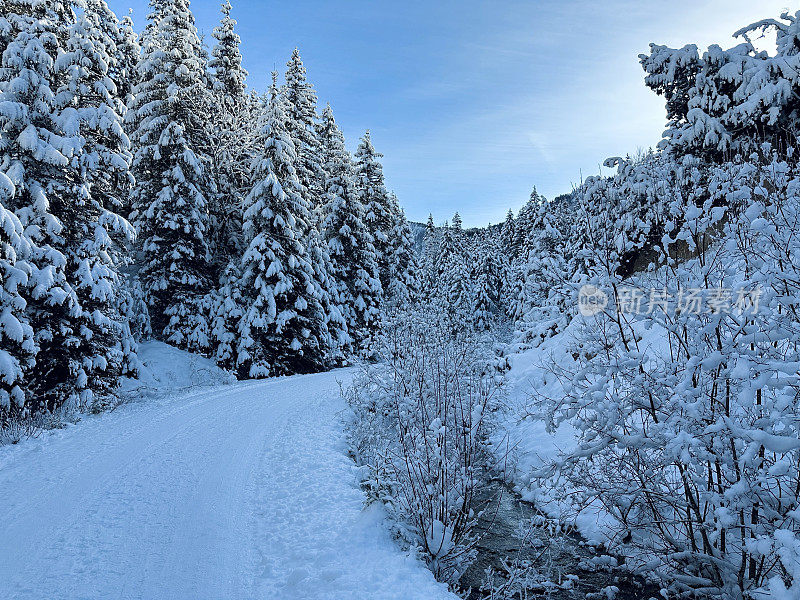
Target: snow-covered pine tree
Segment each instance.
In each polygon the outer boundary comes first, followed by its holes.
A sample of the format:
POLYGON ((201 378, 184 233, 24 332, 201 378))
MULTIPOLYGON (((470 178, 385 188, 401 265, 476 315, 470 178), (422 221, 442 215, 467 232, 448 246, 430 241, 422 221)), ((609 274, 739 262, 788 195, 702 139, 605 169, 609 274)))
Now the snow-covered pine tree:
POLYGON ((17 217, 3 206, 3 202, 11 199, 15 190, 10 180, 0 171, 0 282, 0 366, 0 428, 10 419, 23 414, 27 407, 27 384, 24 373, 30 370, 35 360, 36 349, 33 338, 33 330, 25 313, 26 301, 22 293, 29 280, 30 268, 25 260, 31 248, 24 238, 22 225, 17 217))
POLYGON ((66 278, 67 254, 64 226, 69 220, 68 211, 75 210, 75 198, 80 198, 79 181, 70 161, 80 150, 82 142, 78 134, 78 124, 59 118, 54 94, 64 74, 56 73, 55 60, 69 38, 69 25, 76 20, 72 8, 61 2, 28 0, 5 4, 0 19, 3 47, 0 77, 0 170, 15 188, 12 194, 6 193, 6 208, 16 213, 31 244, 30 261, 31 275, 24 293, 28 302, 26 311, 40 355, 26 375, 31 413, 56 408, 75 397, 83 382, 77 381, 75 363, 81 364, 81 356, 71 353, 79 343, 77 334, 79 309, 76 296, 66 278))
MULTIPOLYGON (((212 199, 218 196, 217 183, 213 168, 213 158, 216 143, 214 118, 216 113, 215 99, 213 91, 214 83, 213 73, 209 72, 209 66, 211 55, 206 35, 198 33, 196 37, 196 55, 199 62, 201 79, 204 84, 202 92, 195 97, 195 113, 198 118, 190 122, 190 126, 187 130, 189 138, 193 146, 197 148, 197 154, 203 165, 202 190, 209 204, 210 209, 212 199)), ((213 223, 209 220, 207 241, 211 244, 214 238, 213 229, 213 223)), ((194 14, 189 10, 188 15, 194 27, 194 14)))
POLYGON ((377 254, 374 247, 372 237, 364 221, 365 211, 358 198, 351 157, 346 149, 343 136, 334 119, 329 106, 324 112, 319 130, 325 171, 327 175, 325 198, 326 202, 323 209, 322 233, 330 254, 332 279, 339 284, 339 298, 350 336, 357 351, 366 350, 365 343, 378 326, 380 318, 380 306, 382 291, 378 269, 377 254))
POLYGON ((452 323, 460 328, 470 327, 472 323, 473 302, 474 294, 471 276, 471 258, 462 253, 452 256, 446 267, 441 279, 443 285, 442 290, 443 294, 440 299, 451 318, 452 323))
MULTIPOLYGON (((135 31, 131 11, 119 23, 119 31, 116 44, 117 58, 116 64, 110 69, 109 77, 117 84, 117 96, 124 105, 123 115, 125 132, 131 140, 135 129, 135 121, 133 113, 129 110, 134 101, 133 92, 140 79, 138 68, 141 57, 141 48, 139 37, 135 31)), ((130 219, 132 211, 132 188, 121 197, 122 205, 119 211, 126 219, 130 219)))
POLYGON ((459 215, 455 213, 454 221, 459 227, 446 223, 439 238, 436 259, 435 279, 436 284, 432 292, 434 301, 450 314, 454 322, 466 324, 470 322, 472 295, 470 276, 470 263, 464 243, 464 236, 459 215))
MULTIPOLYGON (((131 187, 129 140, 123 130, 123 105, 116 95, 116 88, 109 76, 109 66, 115 63, 116 44, 103 23, 113 15, 102 0, 92 0, 71 25, 66 47, 56 60, 56 71, 63 76, 55 101, 64 130, 76 129, 83 143, 71 161, 76 195, 62 206, 59 217, 65 227, 61 235, 65 248, 67 277, 80 303, 77 336, 80 345, 72 354, 78 379, 86 389, 85 402, 100 401, 116 388, 121 375, 136 367, 135 344, 128 328, 116 311, 116 297, 119 284, 119 268, 124 260, 124 249, 118 246, 118 242, 126 243, 134 239, 133 228, 117 212, 121 206, 120 195, 131 187)), ((113 21, 109 26, 114 33, 116 25, 113 21)))
POLYGON ((435 232, 435 225, 432 213, 429 213, 429 216, 426 222, 426 234, 431 234, 435 232))
POLYGON ((155 1, 138 71, 142 79, 135 89, 132 110, 135 123, 133 171, 137 181, 133 194, 134 212, 132 217, 138 230, 142 261, 141 278, 151 309, 151 320, 155 335, 186 349, 205 349, 208 341, 208 326, 196 304, 208 290, 210 257, 207 240, 208 204, 204 188, 206 182, 205 161, 198 143, 192 136, 202 125, 203 114, 198 111, 198 99, 206 95, 205 67, 198 53, 200 41, 186 0, 155 1))
POLYGON ((345 353, 350 348, 352 341, 348 329, 348 325, 342 310, 342 303, 339 283, 334 279, 333 270, 329 249, 321 234, 314 225, 310 225, 308 235, 308 253, 316 279, 320 285, 321 295, 320 299, 325 317, 326 326, 330 337, 329 360, 331 364, 338 363, 345 359, 345 353))
POLYGON ((287 64, 287 70, 285 74, 285 84, 282 91, 286 101, 288 121, 287 127, 295 146, 298 157, 296 169, 304 196, 314 214, 315 220, 323 202, 322 197, 324 192, 325 176, 321 160, 320 142, 316 134, 315 122, 317 117, 316 113, 317 97, 312 84, 308 83, 306 70, 297 47, 295 48, 287 64))
POLYGON ((237 372, 237 348, 239 336, 239 326, 244 315, 245 305, 239 284, 241 279, 241 266, 238 261, 231 261, 220 278, 220 286, 208 295, 206 302, 209 308, 210 335, 211 339, 212 356, 221 367, 233 372, 237 372))
POLYGON ((438 265, 439 244, 440 240, 434 222, 432 214, 429 214, 424 235, 424 243, 421 261, 421 290, 423 297, 430 299, 434 297, 436 290, 436 284, 438 277, 437 265, 438 265))
POLYGON ((485 331, 490 329, 495 320, 497 315, 501 313, 501 293, 503 282, 499 260, 499 251, 494 240, 488 239, 488 235, 477 247, 473 263, 472 280, 472 323, 477 331, 485 331))
POLYGON ((254 166, 258 181, 245 200, 244 231, 247 248, 242 260, 243 271, 240 286, 245 309, 239 328, 238 365, 241 372, 251 378, 316 371, 324 366, 331 343, 321 302, 322 290, 318 282, 305 245, 309 234, 309 210, 294 168, 297 158, 293 142, 287 130, 283 101, 273 81, 269 106, 263 136, 264 147, 254 166))
POLYGON ((527 262, 526 257, 519 257, 512 260, 507 271, 507 278, 504 284, 505 295, 504 302, 507 316, 515 324, 524 317, 525 301, 526 266, 527 262))
POLYGON ((385 290, 386 300, 391 304, 397 306, 406 306, 419 298, 421 286, 419 261, 415 250, 413 236, 410 226, 395 196, 391 193, 390 198, 393 217, 393 228, 389 236, 388 286, 385 290))
POLYGON ((331 350, 331 362, 341 362, 352 347, 353 341, 349 331, 344 302, 341 282, 336 279, 330 249, 324 235, 323 212, 327 179, 325 151, 320 142, 327 127, 334 122, 332 110, 328 104, 323 112, 321 119, 315 124, 314 138, 316 142, 318 155, 314 158, 320 169, 319 195, 316 211, 311 207, 312 217, 309 224, 308 250, 317 281, 321 284, 322 293, 321 300, 332 345, 331 350))
POLYGON ((701 56, 695 43, 676 49, 650 44, 650 53, 640 55, 640 61, 646 73, 645 82, 648 87, 665 98, 668 127, 659 146, 679 155, 690 154, 715 162, 725 161, 737 153, 744 155, 756 150, 765 141, 772 143, 774 149, 785 153, 792 148, 792 140, 800 125, 800 117, 795 100, 800 85, 797 76, 800 35, 800 11, 793 14, 787 11, 777 19, 762 19, 735 32, 734 36, 743 40, 727 50, 713 43, 701 56), (755 36, 762 37, 775 33, 774 53, 759 50, 750 38, 755 36))
POLYGON ((390 196, 385 186, 383 169, 379 159, 383 156, 374 149, 369 130, 361 139, 355 155, 356 184, 360 202, 365 207, 365 222, 372 236, 378 260, 379 273, 382 286, 384 290, 388 290, 390 284, 391 256, 390 237, 393 231, 397 216, 393 208, 390 196))
POLYGON ((128 326, 135 341, 140 342, 153 338, 149 310, 144 292, 141 283, 137 277, 127 273, 121 280, 118 294, 117 311, 122 317, 124 323, 128 326))
POLYGON ((463 257, 464 253, 463 238, 463 232, 446 221, 442 229, 436 255, 436 265, 437 275, 440 279, 446 276, 450 264, 454 262, 459 257, 463 257))
POLYGON ((139 75, 137 69, 140 60, 141 50, 138 36, 134 28, 133 21, 129 13, 119 22, 119 36, 117 42, 117 53, 118 58, 115 70, 110 75, 117 84, 118 97, 124 102, 126 109, 132 102, 132 91, 139 81, 139 75))
POLYGON ((136 68, 140 52, 138 37, 133 29, 132 20, 127 16, 121 23, 116 14, 108 7, 105 0, 84 0, 82 15, 88 20, 88 26, 83 28, 90 32, 95 42, 102 47, 108 78, 113 85, 108 86, 111 93, 122 105, 118 112, 124 117, 128 101, 137 77, 136 68))
POLYGON ((247 73, 242 66, 242 56, 240 50, 241 39, 235 31, 237 22, 231 16, 232 7, 229 0, 227 0, 221 5, 222 18, 219 26, 214 29, 212 35, 218 41, 212 52, 212 58, 209 62, 209 66, 213 73, 214 88, 220 92, 219 98, 228 112, 232 111, 234 105, 240 102, 245 93, 247 73))
POLYGON ((112 220, 105 223, 115 230, 124 230, 125 235, 133 232, 115 213, 119 212, 122 198, 134 182, 129 170, 131 159, 130 142, 123 129, 124 114, 127 110, 115 79, 124 75, 118 41, 121 36, 120 24, 104 0, 86 0, 85 8, 70 28, 69 39, 56 64, 63 80, 56 99, 63 118, 79 124, 85 143, 79 162, 81 174, 89 186, 92 198, 107 212, 112 220))
MULTIPOLYGON (((526 221, 530 224, 521 255, 513 264, 514 280, 510 301, 512 305, 509 309, 516 321, 515 341, 520 348, 534 346, 564 329, 574 315, 575 294, 580 286, 575 284, 584 280, 587 273, 583 249, 587 244, 585 229, 586 215, 581 204, 571 195, 562 195, 550 201, 543 200, 534 214, 527 214, 526 221)), ((598 206, 606 204, 604 199, 598 206)))
POLYGON ((158 0, 149 0, 149 5, 150 11, 147 18, 147 23, 139 39, 140 46, 143 51, 148 47, 160 44, 157 32, 161 19, 168 13, 168 5, 158 0))
POLYGON ((213 166, 212 171, 217 191, 210 200, 210 244, 216 271, 223 269, 230 261, 239 259, 244 249, 242 240, 243 200, 253 184, 250 168, 252 157, 259 151, 257 144, 260 125, 254 99, 246 93, 246 71, 242 66, 241 41, 235 29, 237 23, 231 16, 232 5, 227 0, 222 6, 222 18, 219 26, 214 29, 213 36, 217 41, 210 62, 212 90, 215 106, 212 117, 213 139, 210 150, 213 166))
POLYGON ((506 220, 502 226, 501 235, 501 242, 502 246, 509 256, 513 256, 514 246, 514 240, 516 233, 516 223, 513 210, 509 209, 506 220))
POLYGON ((528 201, 519 211, 517 217, 514 231, 513 248, 515 252, 515 256, 521 256, 528 245, 528 238, 531 230, 542 199, 539 195, 535 185, 528 201))

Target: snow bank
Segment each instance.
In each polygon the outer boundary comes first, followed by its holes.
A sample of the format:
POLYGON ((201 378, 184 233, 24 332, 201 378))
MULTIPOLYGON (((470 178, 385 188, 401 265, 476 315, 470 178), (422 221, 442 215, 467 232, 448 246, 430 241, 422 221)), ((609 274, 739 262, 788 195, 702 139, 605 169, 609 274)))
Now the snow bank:
POLYGON ((125 400, 162 396, 200 387, 209 387, 229 384, 237 381, 232 374, 218 367, 213 360, 198 355, 183 351, 158 341, 150 341, 139 344, 138 357, 142 365, 138 379, 124 379, 120 391, 120 396, 125 400))
POLYGON ((611 517, 598 506, 588 506, 576 516, 573 507, 554 497, 551 490, 541 487, 533 474, 576 447, 578 432, 568 424, 564 424, 554 431, 548 431, 543 415, 537 414, 532 404, 537 395, 553 398, 563 395, 564 376, 559 371, 572 371, 576 364, 569 350, 583 323, 581 318, 576 318, 559 334, 546 340, 540 346, 509 356, 511 369, 507 377, 509 394, 508 406, 494 439, 498 460, 504 460, 508 454, 509 476, 514 487, 524 500, 535 504, 554 518, 573 524, 590 543, 599 544, 605 542, 604 525, 609 525, 611 517))
POLYGON ((509 356, 511 369, 507 377, 508 391, 508 409, 503 416, 494 440, 497 457, 504 462, 508 454, 509 476, 514 487, 524 500, 534 503, 554 517, 567 522, 572 521, 591 543, 604 543, 603 526, 610 517, 597 507, 589 507, 575 517, 573 509, 552 496, 549 490, 540 487, 533 474, 576 446, 577 432, 566 424, 549 433, 543 416, 533 412, 532 402, 537 395, 556 398, 563 394, 563 378, 558 374, 559 369, 571 370, 575 364, 569 350, 573 338, 582 324, 580 319, 575 319, 563 332, 547 340, 538 347, 509 356))

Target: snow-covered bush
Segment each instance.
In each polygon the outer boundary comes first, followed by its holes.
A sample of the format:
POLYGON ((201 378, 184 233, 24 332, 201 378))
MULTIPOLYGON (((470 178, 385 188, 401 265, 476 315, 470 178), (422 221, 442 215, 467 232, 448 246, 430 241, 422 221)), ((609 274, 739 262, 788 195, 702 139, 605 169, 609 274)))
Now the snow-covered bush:
MULTIPOLYGON (((800 217, 800 174, 764 144, 760 153, 705 170, 698 186, 691 185, 693 173, 670 203, 660 253, 647 272, 625 281, 619 274, 622 254, 609 252, 606 243, 588 247, 596 255, 592 281, 607 292, 612 300, 603 312, 586 320, 572 350, 577 366, 573 371, 556 370, 563 381, 564 397, 539 398, 539 407, 553 428, 567 422, 580 433, 577 448, 558 462, 550 473, 576 505, 600 507, 614 518, 608 540, 617 549, 635 547, 630 564, 662 574, 666 586, 677 593, 736 598, 754 598, 769 585, 775 589, 795 585, 793 570, 781 566, 792 551, 786 540, 800 531, 800 436, 799 317, 800 251, 797 222, 800 217), (675 247, 683 247, 689 258, 675 259, 675 247)), ((589 220, 589 237, 600 240, 608 229, 604 218, 589 220)))
POLYGON ((798 51, 800 40, 800 11, 794 14, 785 11, 778 19, 763 19, 734 33, 742 42, 727 50, 714 43, 701 56, 695 44, 676 49, 651 43, 650 54, 640 54, 640 61, 646 73, 645 84, 666 99, 666 110, 669 123, 660 146, 681 155, 690 153, 716 163, 731 159, 737 153, 745 154, 756 149, 761 141, 768 141, 783 154, 794 142, 798 126, 797 94, 800 83, 800 55, 798 51), (754 34, 770 32, 777 34, 774 55, 758 49, 751 38, 754 34))
POLYGON ((353 414, 349 429, 349 440, 354 457, 363 470, 363 483, 372 499, 384 501, 398 520, 398 531, 407 542, 421 552, 439 579, 455 583, 473 556, 475 514, 472 507, 475 490, 487 473, 488 459, 485 449, 492 411, 499 399, 502 379, 488 348, 473 335, 457 334, 446 313, 432 308, 423 308, 410 313, 397 314, 387 320, 375 348, 379 363, 365 367, 347 395, 353 414))

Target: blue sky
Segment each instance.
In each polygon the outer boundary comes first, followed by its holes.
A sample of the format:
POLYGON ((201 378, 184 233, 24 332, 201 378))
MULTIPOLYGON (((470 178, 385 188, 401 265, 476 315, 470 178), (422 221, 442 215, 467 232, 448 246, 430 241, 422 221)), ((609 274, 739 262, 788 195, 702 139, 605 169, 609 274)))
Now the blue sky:
MULTIPOLYGON (((548 198, 568 191, 585 176, 597 174, 605 157, 628 154, 658 143, 665 121, 662 101, 644 87, 637 55, 648 50, 649 41, 676 46, 688 43, 734 45, 730 33, 753 21, 800 8, 786 0, 723 0, 487 1, 483 0, 317 1, 233 0, 250 87, 266 90, 272 69, 282 72, 293 47, 298 46, 322 105, 329 101, 352 149, 365 129, 370 129, 376 148, 383 153, 387 185, 396 192, 410 219, 424 222, 429 212, 441 223, 459 210, 467 226, 481 226, 503 220, 508 209, 522 207, 534 185, 548 198)), ((219 18, 219 1, 194 0, 191 5, 200 30, 209 37, 219 18)), ((146 0, 109 0, 111 6, 120 16, 132 8, 137 29, 142 30, 148 10, 146 0)))

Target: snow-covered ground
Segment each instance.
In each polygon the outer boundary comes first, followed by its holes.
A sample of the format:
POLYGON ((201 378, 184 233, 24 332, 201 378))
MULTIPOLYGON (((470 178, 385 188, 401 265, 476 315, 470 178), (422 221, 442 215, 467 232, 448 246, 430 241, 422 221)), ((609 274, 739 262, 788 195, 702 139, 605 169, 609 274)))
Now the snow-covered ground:
POLYGON ((511 368, 507 378, 508 388, 508 406, 495 437, 498 459, 503 460, 508 448, 513 459, 509 475, 516 490, 524 500, 534 503, 554 517, 572 521, 589 541, 600 543, 604 541, 604 525, 609 517, 599 509, 585 509, 575 519, 572 509, 557 501, 548 490, 540 487, 539 483, 531 474, 576 446, 578 433, 566 423, 553 432, 548 432, 544 421, 536 412, 532 400, 538 395, 555 399, 562 395, 564 380, 554 372, 560 369, 571 370, 575 364, 568 348, 573 346, 570 342, 582 325, 582 318, 576 318, 559 334, 544 341, 539 347, 509 356, 511 368))
POLYGON ((354 466, 347 456, 340 420, 344 405, 338 386, 351 378, 350 371, 223 385, 224 374, 197 358, 158 344, 145 346, 140 355, 146 367, 142 382, 127 384, 129 396, 141 387, 150 400, 128 403, 104 415, 87 417, 77 424, 0 450, 0 597, 4 598, 229 600, 259 598, 280 599, 423 599, 454 598, 420 562, 404 554, 389 537, 379 507, 365 509, 354 466))
POLYGON ((139 377, 135 379, 124 379, 120 394, 124 400, 138 401, 145 398, 173 396, 178 393, 204 387, 210 387, 233 383, 237 380, 233 375, 218 367, 215 361, 202 356, 180 351, 164 343, 156 341, 149 341, 139 345, 137 355, 141 364, 139 377))
MULTIPOLYGON (((578 432, 568 424, 563 424, 554 431, 548 431, 542 415, 536 413, 535 397, 560 398, 569 373, 577 371, 578 367, 571 353, 575 345, 574 340, 581 337, 580 329, 587 324, 579 315, 562 332, 544 341, 540 346, 509 356, 511 369, 508 375, 508 409, 504 413, 494 439, 498 459, 502 461, 509 452, 513 458, 509 474, 514 487, 524 500, 534 503, 554 517, 561 518, 575 525, 588 541, 598 544, 608 542, 607 532, 616 526, 611 517, 598 502, 585 507, 575 516, 575 506, 568 506, 531 475, 563 454, 574 450, 578 443, 578 432)), ((665 352, 663 334, 656 326, 649 330, 637 326, 641 346, 649 353, 665 352)), ((559 497, 566 490, 559 489, 559 497)))

